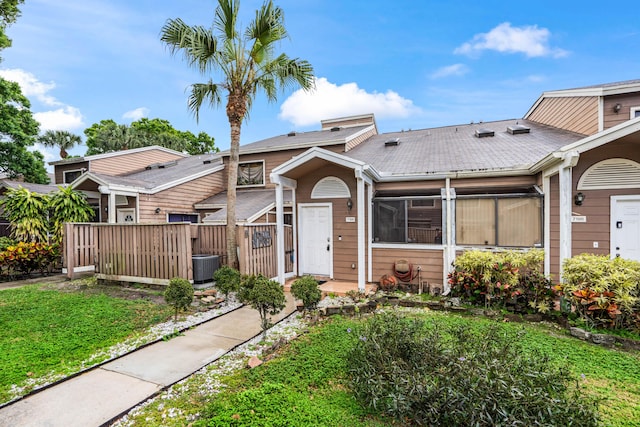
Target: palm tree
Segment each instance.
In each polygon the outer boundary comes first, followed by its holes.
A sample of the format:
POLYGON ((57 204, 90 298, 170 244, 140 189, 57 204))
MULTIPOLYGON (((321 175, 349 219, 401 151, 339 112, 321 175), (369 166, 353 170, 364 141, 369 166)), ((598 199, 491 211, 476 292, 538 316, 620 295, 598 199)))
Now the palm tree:
POLYGON ((255 17, 242 34, 236 29, 239 9, 239 0, 219 0, 211 30, 200 26, 189 26, 180 19, 168 19, 161 31, 161 39, 169 48, 172 54, 182 52, 186 61, 205 75, 211 72, 218 74, 222 79, 216 84, 211 77, 207 83, 192 84, 188 105, 198 121, 200 109, 205 102, 211 105, 221 105, 222 96, 226 94, 226 112, 230 126, 230 154, 227 190, 227 253, 229 265, 237 266, 235 223, 236 189, 241 126, 258 91, 263 92, 270 101, 275 101, 278 88, 301 87, 306 90, 312 88, 314 83, 313 68, 306 60, 292 59, 284 54, 275 55, 276 43, 288 36, 284 23, 283 11, 268 0, 256 11, 255 17))
POLYGON ((49 147, 59 147, 61 160, 68 157, 67 149, 68 150, 82 142, 81 137, 68 131, 56 130, 47 130, 44 134, 38 137, 38 142, 49 147))

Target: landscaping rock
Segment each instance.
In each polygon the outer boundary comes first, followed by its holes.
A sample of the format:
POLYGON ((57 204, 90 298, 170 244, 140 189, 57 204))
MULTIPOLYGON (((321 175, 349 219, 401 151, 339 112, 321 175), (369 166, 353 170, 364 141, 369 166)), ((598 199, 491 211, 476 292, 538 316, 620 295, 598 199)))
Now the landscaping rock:
POLYGON ((517 314, 507 313, 505 314, 504 315, 504 319, 505 321, 514 322, 523 322, 523 317, 517 314))
POLYGON ((262 363, 263 365, 263 361, 256 356, 252 356, 249 360, 247 364, 247 367, 251 369, 252 369, 261 365, 262 363))
POLYGON ((459 307, 461 304, 460 298, 458 297, 453 297, 448 299, 451 304, 451 306, 455 307, 459 307))
POLYGON ((601 345, 610 346, 614 345, 617 339, 613 336, 605 334, 591 334, 591 338, 590 336, 591 341, 595 344, 601 345))
POLYGON ((525 321, 532 322, 541 322, 544 320, 542 315, 540 314, 527 314, 523 316, 525 321))
POLYGON ((469 310, 467 308, 463 307, 452 307, 448 308, 451 312, 464 313, 465 313, 469 310))
POLYGON ((482 308, 472 308, 468 310, 470 313, 476 316, 484 316, 485 314, 485 310, 482 308))
POLYGON ((438 301, 427 301, 426 303, 427 307, 433 310, 442 310, 444 309, 444 305, 442 302, 438 301))
POLYGON ((355 306, 353 305, 344 305, 343 307, 342 305, 342 310, 343 314, 347 315, 352 316, 355 314, 355 306))
POLYGON ((580 328, 574 327, 569 328, 570 335, 583 340, 589 340, 589 339, 591 335, 590 333, 580 328))
POLYGON ((328 316, 336 315, 341 313, 341 307, 339 306, 328 306, 330 307, 325 307, 325 315, 328 316))

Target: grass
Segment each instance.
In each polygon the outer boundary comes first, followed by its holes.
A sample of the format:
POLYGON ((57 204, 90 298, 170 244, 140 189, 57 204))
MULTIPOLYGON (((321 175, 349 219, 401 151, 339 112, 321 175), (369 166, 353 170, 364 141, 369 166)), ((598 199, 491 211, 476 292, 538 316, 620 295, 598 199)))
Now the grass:
MULTIPOLYGON (((197 375, 152 402, 132 415, 128 421, 137 426, 178 426, 190 424, 196 426, 329 426, 340 425, 377 427, 392 424, 391 420, 380 418, 358 405, 350 393, 347 378, 346 353, 356 337, 348 329, 355 331, 360 320, 334 317, 293 341, 276 357, 254 370, 243 369, 247 359, 236 361, 234 371, 214 369, 208 374, 197 375)), ((601 347, 569 337, 566 332, 552 325, 508 324, 504 327, 511 329, 526 328, 524 343, 528 349, 540 349, 556 359, 568 361, 578 385, 588 392, 603 399, 600 408, 602 426, 625 427, 637 426, 640 419, 640 355, 601 347)), ((411 315, 428 316, 443 324, 468 323, 480 327, 492 321, 426 311, 410 311, 411 315)))
MULTIPOLYGON (((20 288, 0 291, 0 323, 2 330, 0 337, 0 402, 6 402, 15 396, 11 386, 29 389, 29 384, 37 378, 73 373, 83 368, 83 363, 99 350, 105 349, 156 323, 164 321, 170 317, 172 311, 170 307, 143 300, 129 300, 111 297, 104 294, 91 292, 63 292, 40 285, 31 285, 20 288)), ((101 360, 92 360, 95 364, 101 360)))

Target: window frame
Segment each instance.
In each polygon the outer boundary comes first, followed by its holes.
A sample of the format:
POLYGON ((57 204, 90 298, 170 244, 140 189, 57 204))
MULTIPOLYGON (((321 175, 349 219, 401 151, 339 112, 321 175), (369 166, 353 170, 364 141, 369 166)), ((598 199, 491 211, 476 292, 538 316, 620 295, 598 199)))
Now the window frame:
POLYGON ((196 224, 201 223, 201 219, 199 214, 197 213, 186 213, 169 212, 167 215, 166 219, 167 223, 174 223, 189 222, 193 224, 196 224), (170 221, 171 217, 171 215, 179 215, 183 217, 188 216, 196 219, 196 222, 181 220, 183 221, 170 221))
MULTIPOLYGON (((413 247, 421 245, 435 246, 442 246, 446 228, 446 203, 440 191, 441 194, 425 196, 414 196, 408 195, 404 196, 384 196, 376 197, 372 200, 373 230, 372 243, 376 245, 382 245, 389 247, 396 245, 402 247, 409 245, 413 247), (402 219, 404 230, 403 235, 404 241, 389 241, 379 240, 378 217, 378 204, 385 201, 400 202, 404 202, 404 210, 402 219), (436 226, 424 227, 425 230, 434 231, 434 241, 423 242, 411 241, 410 223, 413 221, 410 218, 410 210, 422 211, 431 210, 440 210, 439 218, 440 222, 439 227, 436 226), (412 202, 416 200, 433 200, 433 206, 423 206, 413 207, 412 202), (440 200, 440 206, 436 206, 436 200, 440 200)), ((414 218, 413 222, 417 222, 414 218)))
POLYGON ((630 119, 634 119, 638 117, 640 117, 640 114, 636 115, 638 113, 640 113, 640 106, 636 106, 634 107, 630 107, 630 119))
POLYGON ((265 160, 255 160, 253 161, 246 161, 238 163, 238 177, 236 183, 237 187, 245 188, 258 187, 264 187, 266 184, 266 177, 265 160), (262 164, 262 183, 258 184, 241 184, 239 181, 241 177, 240 173, 240 169, 241 169, 243 165, 249 165, 252 164, 262 164))
POLYGON ((458 193, 455 202, 455 207, 453 210, 453 224, 455 245, 459 247, 505 248, 544 248, 544 195, 539 192, 535 193, 517 193, 461 195, 458 193), (499 200, 505 199, 537 199, 540 201, 539 216, 539 223, 540 233, 538 241, 541 242, 532 246, 512 245, 505 245, 500 243, 500 217, 499 200), (491 199, 494 201, 493 208, 493 219, 495 227, 494 234, 494 244, 464 243, 460 243, 458 237, 458 200, 472 200, 475 199, 491 199))
POLYGON ((83 174, 83 169, 73 169, 69 170, 64 170, 63 173, 63 184, 70 184, 73 182, 83 174), (66 175, 70 173, 79 173, 73 180, 69 181, 67 181, 66 175))

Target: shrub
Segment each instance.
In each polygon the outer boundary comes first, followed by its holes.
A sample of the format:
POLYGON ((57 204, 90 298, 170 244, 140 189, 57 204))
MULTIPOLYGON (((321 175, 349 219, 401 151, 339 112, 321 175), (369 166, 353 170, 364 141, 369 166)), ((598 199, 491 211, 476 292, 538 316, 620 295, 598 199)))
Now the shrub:
POLYGON ((4 274, 9 275, 21 274, 29 276, 33 271, 38 271, 42 274, 48 273, 59 258, 59 251, 58 246, 46 243, 36 242, 20 242, 6 247, 4 251, 0 252, 0 264, 4 274))
POLYGON ((267 329, 271 326, 269 315, 274 315, 280 312, 285 306, 286 300, 282 286, 277 282, 269 279, 262 275, 248 275, 242 277, 238 297, 242 303, 248 304, 259 312, 263 333, 266 333, 267 329))
POLYGON ((176 277, 171 279, 167 288, 164 293, 164 298, 167 303, 174 308, 174 321, 176 321, 179 310, 186 310, 193 301, 194 295, 193 287, 187 279, 176 277))
POLYGON ((565 261, 563 268, 563 283, 560 287, 565 297, 569 300, 576 311, 589 326, 610 328, 623 327, 633 331, 640 331, 640 262, 618 258, 611 259, 607 256, 602 256, 590 254, 581 254, 565 261))
POLYGON ((8 247, 16 244, 17 242, 10 238, 5 236, 1 236, 3 237, 0 237, 0 252, 1 252, 5 251, 8 247))
POLYGON ((239 271, 227 265, 224 265, 215 271, 213 277, 216 286, 220 292, 222 292, 227 298, 229 293, 238 291, 240 286, 240 275, 239 271))
POLYGON ((307 275, 295 280, 291 286, 291 292, 294 297, 302 301, 305 309, 310 310, 315 308, 320 300, 322 295, 317 282, 315 278, 309 275, 307 275))
POLYGON ((476 426, 515 425, 554 425, 595 426, 598 418, 594 401, 584 395, 569 373, 568 367, 551 363, 548 356, 536 351, 527 351, 519 344, 522 332, 514 333, 496 324, 479 331, 472 330, 469 325, 441 326, 389 313, 375 316, 356 333, 355 343, 348 356, 349 371, 352 389, 359 402, 374 411, 394 418, 402 425, 472 425, 476 426))
POLYGON ((533 250, 524 252, 516 251, 492 252, 475 250, 465 252, 454 261, 454 269, 448 276, 452 296, 462 297, 468 303, 479 305, 496 305, 512 309, 514 311, 524 311, 528 309, 533 309, 539 312, 547 312, 551 309, 555 295, 551 281, 540 272, 540 267, 544 258, 544 252, 540 250, 533 250))

